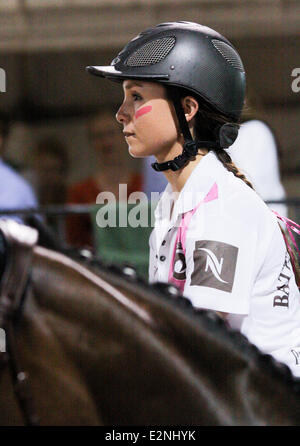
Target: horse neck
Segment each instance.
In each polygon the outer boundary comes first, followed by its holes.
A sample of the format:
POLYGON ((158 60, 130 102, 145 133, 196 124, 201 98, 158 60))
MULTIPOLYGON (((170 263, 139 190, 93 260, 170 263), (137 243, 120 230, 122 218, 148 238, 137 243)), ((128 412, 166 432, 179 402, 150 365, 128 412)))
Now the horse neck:
MULTIPOLYGON (((24 353, 30 359, 28 369, 33 363, 57 396, 57 388, 61 391, 70 407, 76 394, 87 411, 88 423, 119 424, 120 420, 125 424, 202 424, 207 425, 258 424, 271 423, 274 418, 272 406, 263 415, 259 404, 253 408, 253 401, 261 401, 261 392, 267 401, 274 401, 274 388, 277 392, 278 404, 295 408, 297 404, 280 379, 260 367, 256 350, 234 341, 228 331, 205 316, 196 316, 192 310, 184 310, 170 300, 158 295, 151 288, 132 283, 126 279, 101 272, 95 273, 65 257, 39 247, 35 252, 31 304, 25 308, 27 335, 23 340, 24 353), (66 382, 70 383, 70 392, 66 392, 66 382)), ((293 415, 285 414, 290 423, 293 415)))

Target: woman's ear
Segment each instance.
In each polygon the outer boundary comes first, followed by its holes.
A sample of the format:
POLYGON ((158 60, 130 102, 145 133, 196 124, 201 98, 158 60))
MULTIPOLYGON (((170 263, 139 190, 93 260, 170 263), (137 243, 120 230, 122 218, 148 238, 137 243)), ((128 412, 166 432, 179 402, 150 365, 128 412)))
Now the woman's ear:
POLYGON ((191 96, 187 96, 183 99, 182 100, 182 104, 184 112, 187 122, 190 122, 194 117, 198 111, 199 110, 199 106, 197 101, 191 96))

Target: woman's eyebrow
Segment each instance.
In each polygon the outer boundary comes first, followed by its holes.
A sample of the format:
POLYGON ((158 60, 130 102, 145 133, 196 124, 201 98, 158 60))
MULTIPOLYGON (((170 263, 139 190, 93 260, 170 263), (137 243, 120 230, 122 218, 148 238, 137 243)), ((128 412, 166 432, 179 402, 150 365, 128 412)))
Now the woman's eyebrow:
POLYGON ((142 87, 143 85, 143 84, 137 81, 131 81, 129 82, 123 87, 127 90, 135 86, 142 87))

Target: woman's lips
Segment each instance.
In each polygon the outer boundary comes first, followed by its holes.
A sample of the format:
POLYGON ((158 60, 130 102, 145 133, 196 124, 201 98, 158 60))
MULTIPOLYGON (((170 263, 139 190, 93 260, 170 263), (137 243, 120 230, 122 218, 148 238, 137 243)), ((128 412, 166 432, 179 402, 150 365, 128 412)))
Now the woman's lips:
POLYGON ((125 139, 132 138, 130 137, 135 137, 135 134, 131 132, 123 132, 123 133, 125 137, 125 139))

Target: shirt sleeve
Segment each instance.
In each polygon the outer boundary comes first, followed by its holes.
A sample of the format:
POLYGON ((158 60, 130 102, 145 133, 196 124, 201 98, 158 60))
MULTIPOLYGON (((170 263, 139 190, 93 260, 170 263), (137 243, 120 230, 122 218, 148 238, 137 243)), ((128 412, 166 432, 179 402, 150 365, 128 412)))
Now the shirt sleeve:
POLYGON ((23 189, 23 198, 21 204, 20 202, 20 207, 24 207, 28 208, 33 207, 33 208, 38 206, 38 204, 36 196, 33 190, 29 184, 26 184, 23 189))
POLYGON ((0 191, 0 201, 2 209, 20 209, 27 208, 36 207, 38 203, 35 195, 31 187, 27 183, 22 181, 18 179, 5 184, 6 187, 0 191))
POLYGON ((259 219, 259 213, 256 213, 256 219, 250 222, 251 212, 247 207, 247 202, 238 207, 233 199, 226 212, 217 213, 211 212, 197 211, 191 221, 186 240, 186 281, 184 291, 184 295, 190 299, 195 307, 215 310, 228 313, 249 314, 250 298, 256 276, 259 270, 264 254, 266 240, 260 240, 259 219))

